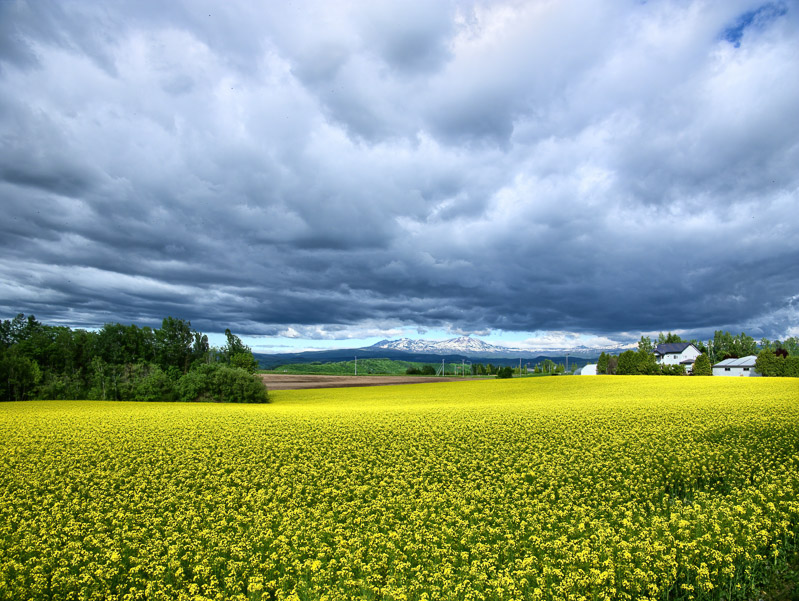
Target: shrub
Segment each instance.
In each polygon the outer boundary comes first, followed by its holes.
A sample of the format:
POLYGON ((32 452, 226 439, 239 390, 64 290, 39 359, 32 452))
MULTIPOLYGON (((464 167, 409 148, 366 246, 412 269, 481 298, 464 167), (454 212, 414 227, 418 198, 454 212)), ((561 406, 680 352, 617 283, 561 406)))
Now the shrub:
POLYGON ((407 368, 406 373, 408 375, 419 375, 423 372, 417 367, 413 366, 407 368))
POLYGON ((509 366, 498 368, 496 378, 499 379, 507 379, 513 377, 513 369, 509 366))
POLYGON ((173 380, 157 365, 140 363, 127 366, 126 373, 124 377, 125 384, 122 395, 120 400, 125 400, 151 402, 172 402, 177 400, 177 395, 175 391, 173 380))
POLYGON ((685 366, 680 364, 673 365, 664 365, 660 366, 662 375, 671 375, 669 376, 678 375, 686 375, 685 366))
POLYGON ((230 366, 243 369, 251 374, 255 373, 259 368, 258 362, 251 353, 242 353, 234 353, 230 358, 230 366))
POLYGON ((268 402, 267 390, 261 381, 243 369, 220 364, 204 364, 190 371, 179 380, 176 387, 180 400, 187 402, 204 401, 242 403, 263 403, 268 402))

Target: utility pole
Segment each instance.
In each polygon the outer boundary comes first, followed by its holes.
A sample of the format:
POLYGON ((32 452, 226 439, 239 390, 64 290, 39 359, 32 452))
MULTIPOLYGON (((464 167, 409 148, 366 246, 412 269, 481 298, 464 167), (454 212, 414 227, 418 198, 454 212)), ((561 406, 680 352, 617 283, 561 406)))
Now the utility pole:
POLYGON ((522 360, 520 357, 519 364, 519 377, 523 376, 522 375, 522 360))
POLYGON ((355 356, 355 374, 353 375, 357 376, 357 356, 355 356))
POLYGON ((568 362, 569 354, 570 353, 566 352, 566 363, 565 367, 566 369, 566 373, 568 373, 568 362))
POLYGON ((465 377, 465 359, 462 359, 462 377, 465 377))

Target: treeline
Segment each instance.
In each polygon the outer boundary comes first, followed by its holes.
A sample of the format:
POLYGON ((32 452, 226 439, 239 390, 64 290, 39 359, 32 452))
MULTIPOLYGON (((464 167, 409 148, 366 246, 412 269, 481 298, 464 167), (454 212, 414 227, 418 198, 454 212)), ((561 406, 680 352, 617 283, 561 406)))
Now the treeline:
POLYGON ((799 377, 799 337, 790 337, 783 341, 762 338, 759 342, 744 333, 733 335, 725 331, 716 331, 713 338, 707 341, 691 340, 683 340, 679 335, 659 333, 657 341, 643 335, 638 343, 638 349, 625 351, 619 355, 601 353, 597 365, 597 374, 640 375, 686 375, 686 368, 682 365, 659 365, 656 361, 654 351, 657 345, 665 343, 691 343, 701 352, 693 366, 693 375, 712 375, 712 365, 727 359, 757 355, 755 370, 763 376, 788 376, 799 377))
MULTIPOLYGON (((546 359, 542 362, 538 363, 534 366, 533 373, 538 374, 562 374, 566 373, 566 366, 562 363, 556 363, 550 359, 546 359)), ((578 368, 576 364, 572 368, 572 372, 578 368)))
POLYGON ((42 324, 33 317, 20 314, 13 319, 0 322, 0 401, 39 399, 80 399, 144 401, 268 402, 267 392, 261 381, 253 375, 258 365, 250 350, 239 337, 226 330, 227 344, 221 348, 211 347, 206 335, 192 329, 189 321, 168 317, 163 320, 160 329, 108 323, 96 332, 42 324))
MULTIPOLYGON (((460 363, 455 363, 450 365, 445 366, 443 375, 465 375, 465 370, 468 370, 472 376, 494 375, 500 378, 510 378, 519 370, 509 366, 496 366, 491 363, 486 364, 478 363, 473 363, 464 365, 460 363)), ((421 366, 411 366, 406 370, 406 374, 411 375, 420 375, 433 376, 438 373, 437 366, 430 364, 426 364, 421 366)))

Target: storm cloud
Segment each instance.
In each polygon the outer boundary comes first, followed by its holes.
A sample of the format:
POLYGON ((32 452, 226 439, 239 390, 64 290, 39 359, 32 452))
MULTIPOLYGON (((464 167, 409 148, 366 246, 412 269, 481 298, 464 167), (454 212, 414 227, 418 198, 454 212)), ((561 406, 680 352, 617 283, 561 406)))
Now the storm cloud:
POLYGON ((90 328, 110 321, 155 326, 165 315, 184 317, 202 331, 344 337, 351 331, 376 332, 411 326, 465 332, 575 332, 614 337, 649 331, 677 330, 701 336, 720 328, 774 338, 799 334, 799 14, 796 3, 660 1, 648 2, 312 2, 114 2, 17 0, 0 4, 0 315, 34 314, 43 321, 90 328))

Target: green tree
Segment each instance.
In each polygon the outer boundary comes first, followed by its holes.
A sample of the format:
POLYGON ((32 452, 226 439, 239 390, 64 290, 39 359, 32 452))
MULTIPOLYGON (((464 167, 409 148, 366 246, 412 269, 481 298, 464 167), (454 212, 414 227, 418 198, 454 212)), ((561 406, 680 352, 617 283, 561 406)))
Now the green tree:
POLYGON ((640 356, 638 352, 631 350, 627 350, 620 354, 618 358, 618 364, 617 373, 620 375, 633 375, 638 374, 639 358, 640 356))
POLYGON ((106 362, 100 356, 96 356, 91 359, 90 374, 91 387, 88 394, 90 399, 103 400, 119 400, 119 389, 120 381, 124 367, 120 365, 112 364, 106 362))
POLYGON ((712 376, 712 367, 709 359, 706 354, 702 353, 696 359, 692 371, 693 375, 702 376, 712 376))
POLYGON ((258 361, 255 358, 251 353, 236 353, 230 357, 230 366, 243 369, 249 373, 253 374, 258 371, 259 367, 258 361))
POLYGON ((767 349, 763 349, 758 353, 755 365, 755 370, 763 376, 768 377, 775 377, 782 376, 784 372, 784 359, 776 354, 774 351, 767 349))
POLYGON ((557 366, 552 360, 547 358, 543 361, 541 365, 543 373, 554 373, 557 366))
POLYGON ((689 343, 694 345, 700 352, 706 354, 708 353, 708 349, 705 343, 696 339, 693 339, 689 341, 689 343))
POLYGON ((128 326, 117 323, 115 324, 106 324, 93 336, 91 352, 93 356, 98 356, 108 363, 116 365, 153 361, 156 355, 155 338, 152 330, 148 327, 140 328, 134 324, 128 326))
POLYGON ((638 356, 637 373, 643 375, 654 375, 662 373, 657 363, 654 355, 652 351, 647 351, 642 349, 637 352, 638 356))
POLYGON ((155 331, 155 342, 157 358, 157 364, 168 373, 170 367, 175 367, 182 373, 187 373, 191 363, 193 345, 195 340, 194 333, 191 328, 190 321, 168 317, 162 321, 162 327, 155 331))
POLYGON ((757 343, 754 339, 744 333, 734 336, 728 332, 716 331, 712 340, 708 341, 707 348, 712 365, 727 358, 738 358, 750 355, 756 355, 758 351, 757 343))
POLYGON ((602 352, 599 357, 597 364, 597 374, 607 374, 609 355, 604 352, 602 352))
POLYGON ((24 356, 13 347, 9 350, 4 350, 0 359, 0 401, 19 401, 33 398, 33 393, 42 376, 39 366, 35 360, 24 356))
POLYGON ((787 350, 790 356, 799 356, 799 337, 790 337, 783 341, 781 347, 787 350))
POLYGON ((638 350, 643 352, 650 353, 654 352, 654 346, 650 338, 642 335, 640 340, 638 342, 638 350))
POLYGON ((660 332, 658 337, 657 344, 680 343, 685 342, 679 335, 670 333, 664 335, 664 333, 660 332))
POLYGON ((126 401, 153 402, 176 401, 177 397, 173 381, 158 365, 150 363, 132 363, 126 365, 122 372, 119 383, 118 400, 126 401))
POLYGON ((513 368, 509 366, 499 367, 496 374, 496 378, 501 379, 508 379, 513 377, 513 368))
POLYGON ((207 336, 199 332, 194 332, 194 339, 191 352, 192 358, 192 362, 209 363, 212 359, 212 355, 211 350, 207 336))
POLYGON ((232 333, 229 329, 225 329, 225 335, 227 340, 227 344, 222 350, 225 360, 230 366, 244 369, 250 373, 255 373, 258 369, 258 363, 252 354, 251 348, 243 343, 240 338, 232 333))

